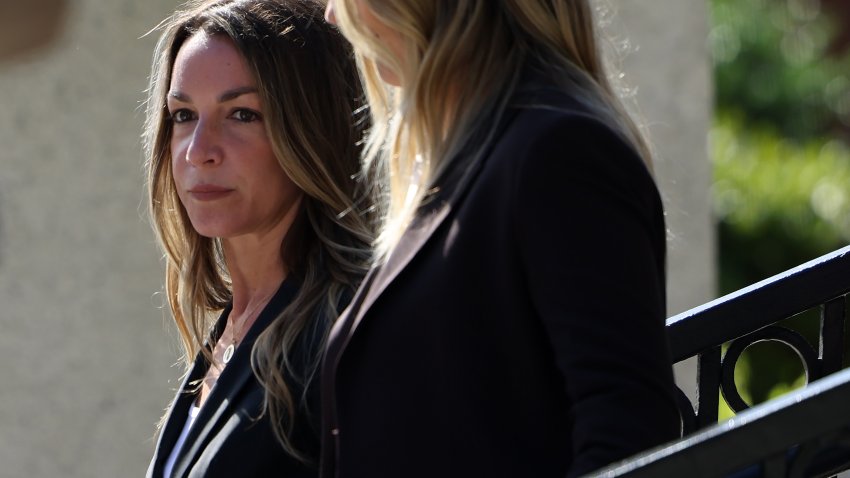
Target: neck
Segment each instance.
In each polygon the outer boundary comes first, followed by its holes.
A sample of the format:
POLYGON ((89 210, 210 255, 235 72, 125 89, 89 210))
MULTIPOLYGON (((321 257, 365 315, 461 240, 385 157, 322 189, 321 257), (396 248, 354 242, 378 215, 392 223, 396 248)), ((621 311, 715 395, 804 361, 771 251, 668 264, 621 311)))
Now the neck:
POLYGON ((286 235, 295 219, 299 208, 295 207, 290 210, 280 221, 268 230, 263 232, 226 239, 222 241, 226 265, 232 282, 232 306, 231 317, 239 317, 251 313, 267 301, 273 295, 287 275, 288 268, 283 259, 282 250, 286 235))
POLYGON ((231 274, 233 295, 231 317, 240 317, 244 315, 249 315, 261 308, 275 292, 287 275, 287 271, 280 257, 280 249, 279 245, 273 253, 262 255, 258 254, 250 260, 239 260, 239 267, 232 267, 229 260, 228 265, 231 274))

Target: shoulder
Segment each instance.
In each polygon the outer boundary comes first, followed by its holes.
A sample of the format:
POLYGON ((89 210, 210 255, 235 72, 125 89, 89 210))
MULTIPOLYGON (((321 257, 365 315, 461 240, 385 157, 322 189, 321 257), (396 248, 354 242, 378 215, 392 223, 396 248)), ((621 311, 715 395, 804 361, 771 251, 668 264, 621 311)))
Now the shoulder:
POLYGON ((652 174, 637 150, 614 125, 591 112, 572 97, 564 93, 547 90, 515 101, 508 113, 513 117, 495 140, 491 158, 511 168, 511 176, 516 182, 533 183, 539 180, 550 182, 554 181, 563 186, 578 181, 586 181, 615 184, 629 190, 651 196, 660 201, 652 174))
POLYGON ((526 94, 519 97, 512 104, 514 119, 505 132, 504 139, 519 141, 528 149, 538 153, 555 151, 571 157, 573 161, 579 161, 581 156, 569 152, 600 153, 616 153, 615 157, 644 166, 644 162, 634 147, 610 120, 605 119, 568 94, 549 90, 545 90, 531 95, 526 94))
POLYGON ((652 174, 636 149, 616 128, 584 108, 568 95, 548 93, 514 105, 509 112, 511 118, 494 142, 494 146, 487 160, 487 166, 499 180, 502 193, 518 222, 524 224, 528 221, 542 221, 556 217, 569 218, 583 217, 592 210, 596 216, 618 215, 630 222, 635 221, 661 243, 664 237, 663 203, 652 174))

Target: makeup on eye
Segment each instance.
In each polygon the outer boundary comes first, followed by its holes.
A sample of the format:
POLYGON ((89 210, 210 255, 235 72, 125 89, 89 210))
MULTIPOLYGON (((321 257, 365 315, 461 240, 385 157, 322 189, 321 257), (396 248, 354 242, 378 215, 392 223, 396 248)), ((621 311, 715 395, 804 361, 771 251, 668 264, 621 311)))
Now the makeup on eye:
MULTIPOLYGON (((243 86, 227 90, 215 97, 213 101, 218 105, 239 101, 242 105, 230 107, 226 117, 244 123, 249 123, 262 120, 263 116, 258 107, 260 102, 257 90, 254 86, 243 86)), ((174 123, 183 123, 197 118, 196 108, 182 108, 181 105, 190 105, 195 106, 195 102, 190 95, 183 91, 173 90, 167 94, 167 106, 169 117, 174 123)), ((204 99, 202 94, 199 102, 204 99)))
MULTIPOLYGON (((227 116, 227 118, 235 120, 242 123, 250 123, 263 120, 261 112, 249 108, 239 107, 237 108, 233 108, 227 116)), ((173 123, 180 124, 197 119, 195 112, 187 108, 180 108, 169 112, 168 117, 173 123)))
POLYGON ((194 113, 190 110, 182 108, 169 113, 169 117, 173 123, 180 124, 194 119, 194 113))
POLYGON ((241 122, 248 123, 261 120, 263 116, 258 112, 250 109, 244 108, 236 108, 228 117, 236 120, 241 122))

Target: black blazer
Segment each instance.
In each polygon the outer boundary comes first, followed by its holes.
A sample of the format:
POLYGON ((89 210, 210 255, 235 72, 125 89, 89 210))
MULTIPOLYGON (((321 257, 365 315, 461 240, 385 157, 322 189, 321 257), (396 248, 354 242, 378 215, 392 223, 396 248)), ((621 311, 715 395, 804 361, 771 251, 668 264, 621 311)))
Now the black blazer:
POLYGON ((322 376, 323 436, 322 478, 545 477, 577 476, 679 436, 680 420, 676 408, 671 364, 665 334, 665 230, 661 199, 649 172, 635 152, 608 126, 591 116, 565 93, 538 91, 515 101, 488 152, 479 161, 461 155, 439 182, 440 192, 423 206, 385 265, 369 273, 347 312, 333 327, 322 376))
MULTIPOLYGON (((257 419, 262 409, 264 391, 252 371, 250 364, 250 351, 258 336, 293 299, 298 289, 291 279, 287 279, 265 307, 237 349, 231 361, 223 371, 195 420, 174 466, 172 477, 258 477, 281 476, 303 478, 316 477, 319 444, 318 427, 318 412, 318 393, 311 393, 307 403, 300 400, 303 390, 296 381, 290 380, 293 396, 299 406, 292 438, 294 444, 315 460, 312 466, 306 466, 289 455, 275 438, 270 421, 267 416, 257 419)), ((199 354, 175 398, 158 440, 155 452, 147 472, 147 478, 163 478, 165 463, 184 425, 190 407, 197 395, 189 391, 189 384, 203 379, 210 364, 199 354)), ((304 353, 316 353, 322 336, 306 332, 294 352, 296 367, 304 353)), ((217 323, 217 330, 222 331, 231 308, 227 307, 217 323)))

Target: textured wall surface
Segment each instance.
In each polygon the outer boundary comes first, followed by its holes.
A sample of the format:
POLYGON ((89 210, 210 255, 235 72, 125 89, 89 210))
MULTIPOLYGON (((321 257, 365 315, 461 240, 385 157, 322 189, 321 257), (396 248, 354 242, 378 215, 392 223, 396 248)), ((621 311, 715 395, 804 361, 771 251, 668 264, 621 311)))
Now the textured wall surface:
POLYGON ((139 138, 142 116, 138 109, 146 84, 154 38, 138 39, 177 4, 171 0, 79 0, 69 5, 64 29, 52 47, 33 56, 0 64, 0 304, 0 422, 0 477, 110 477, 142 475, 151 452, 155 425, 175 386, 176 340, 163 324, 160 290, 160 262, 143 209, 142 166, 139 138))
MULTIPOLYGON (((142 475, 151 452, 154 427, 176 384, 177 341, 162 312, 160 264, 143 208, 142 163, 138 137, 143 117, 138 107, 143 95, 154 38, 139 38, 177 5, 175 0, 78 0, 70 5, 65 30, 52 48, 22 62, 0 64, 0 270, 0 385, 0 477, 109 477, 142 475)), ((670 230, 670 313, 677 312, 710 299, 713 293, 713 238, 708 209, 709 166, 705 149, 710 99, 708 61, 703 42, 707 31, 705 6, 701 0, 604 0, 618 9, 614 31, 630 39, 633 49, 624 62, 628 82, 634 86, 657 149, 656 171, 667 206, 670 230)))
POLYGON ((665 202, 670 239, 668 245, 668 312, 672 315, 715 298, 715 238, 711 212, 710 189, 712 175, 707 146, 707 132, 710 126, 712 98, 711 68, 706 43, 709 26, 707 7, 705 0, 624 0, 615 3, 615 28, 630 45, 622 66, 626 74, 626 82, 635 89, 638 104, 655 148, 655 171, 665 202))
MULTIPOLYGON (((708 9, 706 0, 602 0, 615 14, 611 30, 617 43, 627 42, 626 55, 622 63, 626 83, 635 89, 637 103, 655 149, 655 165, 656 177, 665 203, 669 233, 668 248, 668 314, 673 315, 713 299, 716 295, 716 240, 711 211, 710 188, 712 175, 707 146, 707 133, 710 126, 712 98, 711 66, 706 44, 709 27, 708 9)), ((692 360, 677 367, 677 379, 689 393, 696 369, 692 360)))

